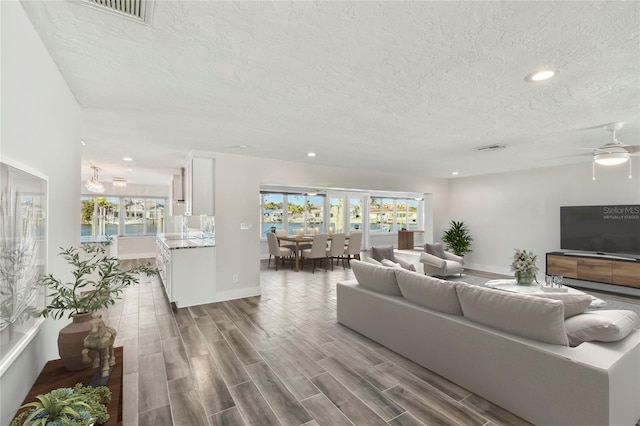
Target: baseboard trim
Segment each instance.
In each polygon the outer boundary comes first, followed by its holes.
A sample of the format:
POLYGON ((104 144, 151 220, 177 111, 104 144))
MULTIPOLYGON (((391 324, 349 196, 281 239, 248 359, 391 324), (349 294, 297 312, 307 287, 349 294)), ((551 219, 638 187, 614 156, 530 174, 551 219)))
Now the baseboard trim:
POLYGON ((222 291, 218 291, 216 299, 219 302, 244 298, 257 296, 261 296, 261 286, 251 287, 233 290, 222 291))

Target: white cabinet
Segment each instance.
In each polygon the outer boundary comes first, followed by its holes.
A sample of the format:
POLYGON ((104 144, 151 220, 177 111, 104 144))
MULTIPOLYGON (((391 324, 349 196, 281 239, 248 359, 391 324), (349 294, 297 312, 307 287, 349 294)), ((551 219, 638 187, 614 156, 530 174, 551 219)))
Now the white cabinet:
POLYGON ((215 253, 216 247, 199 247, 201 248, 180 249, 172 250, 172 255, 171 270, 172 296, 170 301, 174 303, 179 308, 216 302, 215 261, 215 253))
POLYGON ((213 216, 215 209, 214 195, 215 173, 215 159, 206 157, 198 157, 194 156, 189 161, 185 169, 187 177, 186 188, 186 196, 187 212, 194 216, 204 215, 213 216))
POLYGON ((216 302, 216 283, 215 279, 216 267, 216 249, 212 239, 193 240, 185 239, 165 240, 159 237, 157 241, 157 254, 156 263, 169 301, 179 308, 216 302))
POLYGON ((170 302, 172 301, 172 276, 171 265, 172 261, 171 256, 171 251, 159 238, 156 242, 157 250, 156 261, 156 265, 158 269, 161 280, 165 288, 165 291, 170 302))

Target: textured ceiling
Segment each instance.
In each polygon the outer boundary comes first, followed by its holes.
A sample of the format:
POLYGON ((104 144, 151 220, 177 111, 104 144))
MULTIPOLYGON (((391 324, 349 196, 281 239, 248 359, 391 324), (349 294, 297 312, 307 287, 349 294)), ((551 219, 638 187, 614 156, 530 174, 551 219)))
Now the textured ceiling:
POLYGON ((90 175, 89 162, 102 168, 101 177, 124 176, 137 183, 167 182, 191 150, 215 151, 270 158, 449 178, 455 169, 463 176, 590 161, 590 150, 611 140, 609 132, 597 127, 616 120, 627 122, 617 136, 622 143, 640 145, 640 2, 526 2, 254 2, 156 1, 150 25, 144 25, 70 1, 23 1, 24 8, 83 110, 83 177, 90 175), (559 76, 541 83, 524 83, 524 76, 543 65, 560 69, 559 76), (508 145, 507 149, 479 153, 473 148, 495 143, 508 145), (124 155, 135 158, 132 166, 120 161, 124 155), (306 158, 307 151, 318 152, 314 160, 306 158))

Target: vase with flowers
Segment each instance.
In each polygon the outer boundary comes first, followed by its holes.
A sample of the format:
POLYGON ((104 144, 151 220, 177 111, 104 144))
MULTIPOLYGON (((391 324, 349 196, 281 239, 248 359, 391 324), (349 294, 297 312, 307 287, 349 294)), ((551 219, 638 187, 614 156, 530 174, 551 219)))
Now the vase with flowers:
POLYGON ((511 269, 514 273, 515 278, 518 285, 531 285, 536 278, 536 273, 539 269, 536 265, 537 257, 533 252, 525 250, 515 249, 515 253, 512 260, 511 269))

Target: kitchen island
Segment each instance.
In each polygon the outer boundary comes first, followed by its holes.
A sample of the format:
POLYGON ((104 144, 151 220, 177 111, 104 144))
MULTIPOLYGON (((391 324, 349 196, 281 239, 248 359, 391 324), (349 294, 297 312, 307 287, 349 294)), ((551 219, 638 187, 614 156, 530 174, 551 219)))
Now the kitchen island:
POLYGON ((216 256, 215 238, 201 233, 178 233, 176 234, 162 234, 157 237, 157 255, 156 262, 169 301, 174 308, 178 308, 216 302, 216 284, 215 280, 216 270, 215 260, 216 256))

